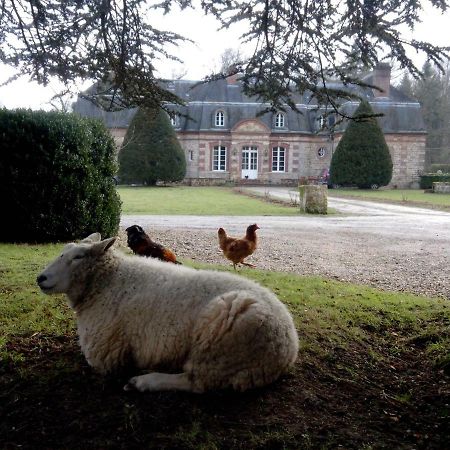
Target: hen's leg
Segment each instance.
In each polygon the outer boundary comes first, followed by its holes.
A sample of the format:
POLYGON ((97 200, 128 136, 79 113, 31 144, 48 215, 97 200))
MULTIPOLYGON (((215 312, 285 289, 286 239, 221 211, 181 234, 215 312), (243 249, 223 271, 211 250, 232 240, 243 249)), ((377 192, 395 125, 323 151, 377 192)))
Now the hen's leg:
POLYGON ((253 268, 257 267, 255 265, 248 263, 247 263, 243 261, 240 262, 240 263, 249 267, 253 268))

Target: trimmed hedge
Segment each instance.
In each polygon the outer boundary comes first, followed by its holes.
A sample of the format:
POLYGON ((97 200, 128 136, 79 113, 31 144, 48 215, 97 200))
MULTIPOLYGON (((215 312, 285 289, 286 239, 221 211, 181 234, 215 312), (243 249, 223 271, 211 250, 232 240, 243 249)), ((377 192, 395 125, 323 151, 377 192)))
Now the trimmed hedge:
POLYGON ((430 173, 436 173, 439 171, 440 171, 445 174, 450 174, 450 164, 439 164, 435 163, 437 164, 431 164, 430 167, 430 173))
POLYGON ((121 205, 113 177, 116 173, 115 144, 109 132, 100 121, 78 117, 73 114, 26 110, 22 109, 11 111, 0 109, 0 136, 1 142, 0 177, 4 217, 0 242, 52 242, 78 239, 97 231, 106 237, 116 234, 119 225, 121 205))
POLYGON ((425 174, 420 177, 420 188, 423 189, 432 189, 432 186, 433 182, 450 182, 450 173, 444 174, 439 175, 441 174, 428 173, 430 174, 425 174))
POLYGON ((382 131, 378 123, 371 105, 363 99, 354 114, 354 120, 350 121, 334 152, 330 166, 330 183, 338 185, 355 185, 361 188, 369 188, 375 186, 387 186, 391 180, 393 167, 391 156, 382 131))
POLYGON ((121 184, 135 184, 155 185, 158 181, 165 182, 176 182, 184 179, 186 172, 186 162, 184 152, 180 144, 166 112, 160 108, 155 110, 144 108, 139 108, 132 120, 125 136, 119 155, 119 178, 121 184))

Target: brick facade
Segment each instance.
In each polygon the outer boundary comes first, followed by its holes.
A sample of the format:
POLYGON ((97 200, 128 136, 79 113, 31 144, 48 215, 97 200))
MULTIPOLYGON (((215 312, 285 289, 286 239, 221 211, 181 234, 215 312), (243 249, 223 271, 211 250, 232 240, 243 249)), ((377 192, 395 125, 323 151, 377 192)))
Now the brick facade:
MULTIPOLYGON (((319 177, 324 171, 330 167, 332 155, 342 135, 336 135, 333 142, 326 136, 312 135, 308 136, 294 135, 279 136, 268 131, 262 132, 248 131, 244 126, 233 132, 218 134, 178 132, 178 138, 185 152, 187 166, 186 181, 192 184, 219 184, 227 182, 239 183, 242 179, 241 173, 242 159, 242 147, 247 146, 256 146, 258 154, 258 176, 254 183, 279 185, 286 184, 296 184, 300 178, 312 178, 319 177), (224 145, 227 150, 227 170, 221 172, 212 170, 212 150, 215 145, 224 145), (286 148, 285 172, 271 172, 271 149, 277 146, 286 148), (319 156, 319 148, 323 150, 319 156)), ((393 164, 393 176, 389 186, 401 188, 417 187, 419 180, 419 174, 423 171, 425 163, 425 134, 386 134, 385 138, 390 151, 393 164)), ((127 130, 115 128, 111 130, 119 149, 127 130)), ((258 122, 255 118, 253 125, 258 122)))

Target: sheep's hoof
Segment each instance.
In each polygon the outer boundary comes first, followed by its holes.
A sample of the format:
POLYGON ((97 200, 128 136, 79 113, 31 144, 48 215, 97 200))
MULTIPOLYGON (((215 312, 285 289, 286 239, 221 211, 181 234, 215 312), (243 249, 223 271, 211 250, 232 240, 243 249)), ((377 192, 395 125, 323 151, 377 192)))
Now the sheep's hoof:
POLYGON ((130 379, 127 384, 123 387, 124 391, 130 391, 137 390, 137 382, 136 377, 134 377, 130 379))

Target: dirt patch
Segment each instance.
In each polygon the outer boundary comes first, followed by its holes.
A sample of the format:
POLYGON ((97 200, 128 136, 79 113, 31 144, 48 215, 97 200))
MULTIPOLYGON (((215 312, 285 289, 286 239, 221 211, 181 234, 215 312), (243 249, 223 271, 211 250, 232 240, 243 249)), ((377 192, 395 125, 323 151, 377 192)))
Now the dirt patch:
POLYGON ((232 449, 329 448, 444 449, 450 441, 450 398, 449 377, 441 371, 433 369, 427 362, 419 345, 409 343, 399 350, 398 344, 401 336, 390 342, 378 335, 372 335, 367 348, 355 347, 331 349, 323 358, 304 352, 292 372, 271 386, 242 394, 227 391, 202 395, 175 393, 152 393, 144 394, 124 392, 122 388, 128 378, 127 374, 105 377, 93 373, 80 353, 75 336, 33 336, 13 339, 6 348, 13 357, 3 361, 0 371, 0 402, 1 406, 0 445, 1 449, 24 448, 28 449, 129 448, 181 449, 216 448, 232 449), (369 350, 380 355, 376 359, 367 357, 369 350))

